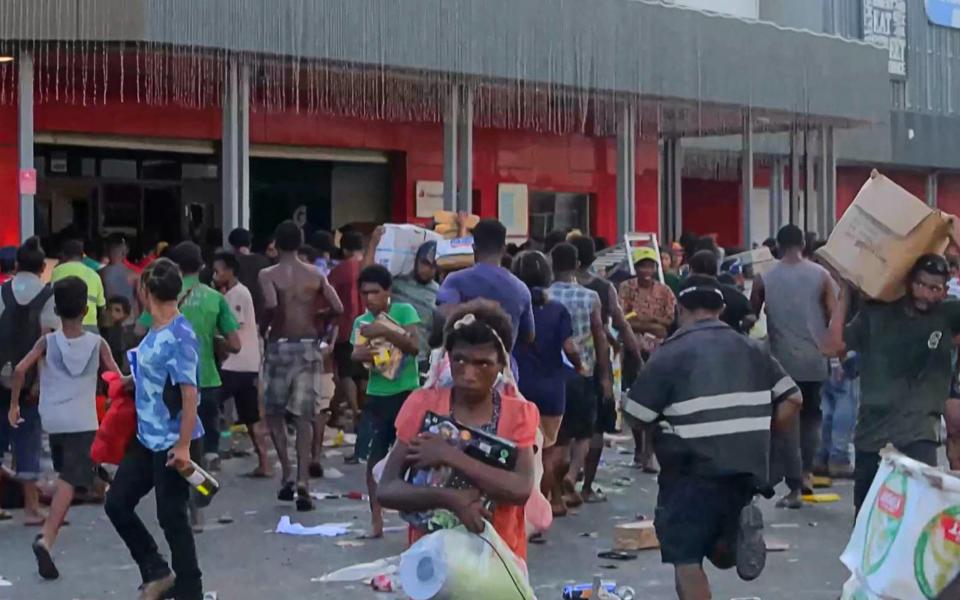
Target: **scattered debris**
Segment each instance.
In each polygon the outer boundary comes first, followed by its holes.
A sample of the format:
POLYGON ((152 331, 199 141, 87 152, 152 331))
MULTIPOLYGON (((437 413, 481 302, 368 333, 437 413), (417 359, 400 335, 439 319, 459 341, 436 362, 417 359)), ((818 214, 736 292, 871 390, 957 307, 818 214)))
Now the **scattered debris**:
POLYGON ((0 587, 9 587, 13 585, 11 581, 7 580, 1 576, 0 577, 0 587))
POLYGON ((248 511, 244 511, 244 515, 246 516, 250 516, 255 515, 259 512, 256 510, 246 510, 248 511))
POLYGON ((392 592, 399 591, 400 586, 396 578, 388 574, 382 574, 376 576, 371 579, 370 584, 374 591, 383 592, 392 592))
POLYGON ((599 552, 596 557, 609 560, 617 560, 621 561, 634 560, 639 556, 634 552, 628 552, 614 550, 599 552))
POLYGON ((343 540, 336 542, 336 545, 340 547, 360 547, 365 545, 363 541, 355 540, 343 540))
POLYGON ((344 476, 342 472, 337 469, 329 466, 324 469, 324 479, 338 479, 344 476))
POLYGON ((765 539, 765 543, 767 552, 783 552, 787 551, 791 548, 790 544, 779 540, 773 539, 765 539))
POLYGON ((770 527, 775 529, 786 528, 799 528, 800 525, 797 523, 774 523, 769 525, 770 527))
POLYGON ((599 533, 595 532, 584 532, 579 535, 579 537, 586 538, 597 538, 599 533))
POLYGON ((217 522, 220 524, 231 524, 234 522, 234 518, 230 515, 225 513, 218 518, 217 522))
POLYGON ((398 555, 377 560, 372 562, 355 564, 332 572, 319 577, 312 578, 311 582, 321 583, 334 582, 351 582, 368 581, 377 575, 386 574, 391 574, 396 573, 400 558, 398 555))
POLYGON ((652 549, 656 549, 660 547, 656 534, 653 521, 649 520, 641 520, 634 522, 617 524, 614 528, 614 539, 613 548, 617 551, 632 551, 652 549))
POLYGON ((325 537, 336 537, 348 534, 353 523, 328 523, 310 527, 297 523, 292 523, 289 516, 283 515, 277 525, 275 532, 281 534, 304 536, 308 536, 319 535, 325 537))
POLYGON ((841 498, 839 494, 833 493, 826 493, 824 494, 815 494, 803 495, 802 498, 805 502, 812 503, 832 503, 840 501, 841 498))

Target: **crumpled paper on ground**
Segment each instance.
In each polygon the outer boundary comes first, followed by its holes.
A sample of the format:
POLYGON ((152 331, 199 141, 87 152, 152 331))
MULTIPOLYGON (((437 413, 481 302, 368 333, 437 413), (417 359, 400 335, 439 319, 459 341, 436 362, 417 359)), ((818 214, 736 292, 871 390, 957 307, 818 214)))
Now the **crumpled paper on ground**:
POLYGON ((307 526, 297 523, 292 523, 289 516, 283 515, 277 525, 275 533, 300 536, 312 536, 319 535, 325 537, 336 537, 349 534, 352 523, 330 523, 313 526, 307 526))

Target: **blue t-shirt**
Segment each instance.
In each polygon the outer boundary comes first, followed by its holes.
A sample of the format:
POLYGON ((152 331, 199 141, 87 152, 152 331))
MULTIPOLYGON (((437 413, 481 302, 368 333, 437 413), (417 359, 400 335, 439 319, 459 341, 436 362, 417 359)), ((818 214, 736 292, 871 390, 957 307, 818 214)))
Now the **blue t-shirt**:
MULTIPOLYGON (((177 415, 173 416, 164 399, 164 386, 198 385, 199 358, 197 338, 188 320, 181 315, 161 329, 150 329, 137 349, 135 377, 136 391, 135 395, 138 427, 138 439, 148 449, 154 451, 165 451, 174 446, 180 437, 180 413, 179 406, 173 408, 177 415)), ((192 439, 197 439, 203 435, 203 427, 197 418, 192 439)))
POLYGON ((568 374, 573 373, 564 363, 562 355, 564 341, 572 336, 572 326, 570 313, 563 305, 555 301, 548 301, 545 305, 533 307, 533 312, 537 334, 533 344, 518 343, 514 351, 519 371, 518 386, 524 397, 538 406, 542 416, 563 416, 565 408, 565 384, 568 374))
POLYGON ((527 286, 505 268, 484 263, 479 263, 472 267, 452 273, 446 277, 437 294, 437 305, 458 304, 481 298, 498 302, 511 319, 513 328, 513 338, 514 346, 519 335, 535 331, 535 326, 530 292, 527 286))

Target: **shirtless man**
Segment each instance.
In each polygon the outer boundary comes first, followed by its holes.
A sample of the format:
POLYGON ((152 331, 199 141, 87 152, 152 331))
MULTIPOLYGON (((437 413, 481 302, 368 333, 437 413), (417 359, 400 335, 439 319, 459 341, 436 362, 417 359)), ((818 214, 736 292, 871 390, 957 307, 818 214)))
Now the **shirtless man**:
POLYGON ((264 374, 265 416, 281 463, 282 485, 277 498, 283 501, 293 501, 296 486, 296 506, 299 511, 313 510, 313 503, 309 495, 309 469, 315 412, 320 398, 322 363, 331 346, 319 347, 323 333, 317 328, 318 314, 336 315, 343 311, 342 303, 327 279, 314 266, 301 262, 296 255, 301 243, 301 230, 293 221, 285 221, 278 226, 275 233, 278 263, 259 272, 259 280, 264 300, 264 317, 260 326, 266 343, 264 374), (287 450, 286 419, 289 414, 296 426, 297 477, 295 487, 287 450))

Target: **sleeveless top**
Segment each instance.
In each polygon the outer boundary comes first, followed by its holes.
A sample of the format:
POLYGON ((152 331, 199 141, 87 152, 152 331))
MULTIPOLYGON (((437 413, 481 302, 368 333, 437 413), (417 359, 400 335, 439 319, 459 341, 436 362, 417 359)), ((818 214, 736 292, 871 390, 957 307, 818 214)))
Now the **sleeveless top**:
POLYGON ((779 263, 763 276, 767 322, 771 351, 789 375, 797 382, 821 382, 828 378, 828 360, 821 354, 819 346, 825 335, 828 326, 822 301, 822 287, 829 274, 823 267, 807 260, 794 264, 779 263))
POLYGON ((102 341, 100 336, 86 331, 78 338, 67 338, 61 330, 46 335, 46 351, 40 375, 40 397, 39 410, 43 429, 48 433, 68 433, 94 431, 98 428, 95 396, 99 366, 99 349, 102 341))

